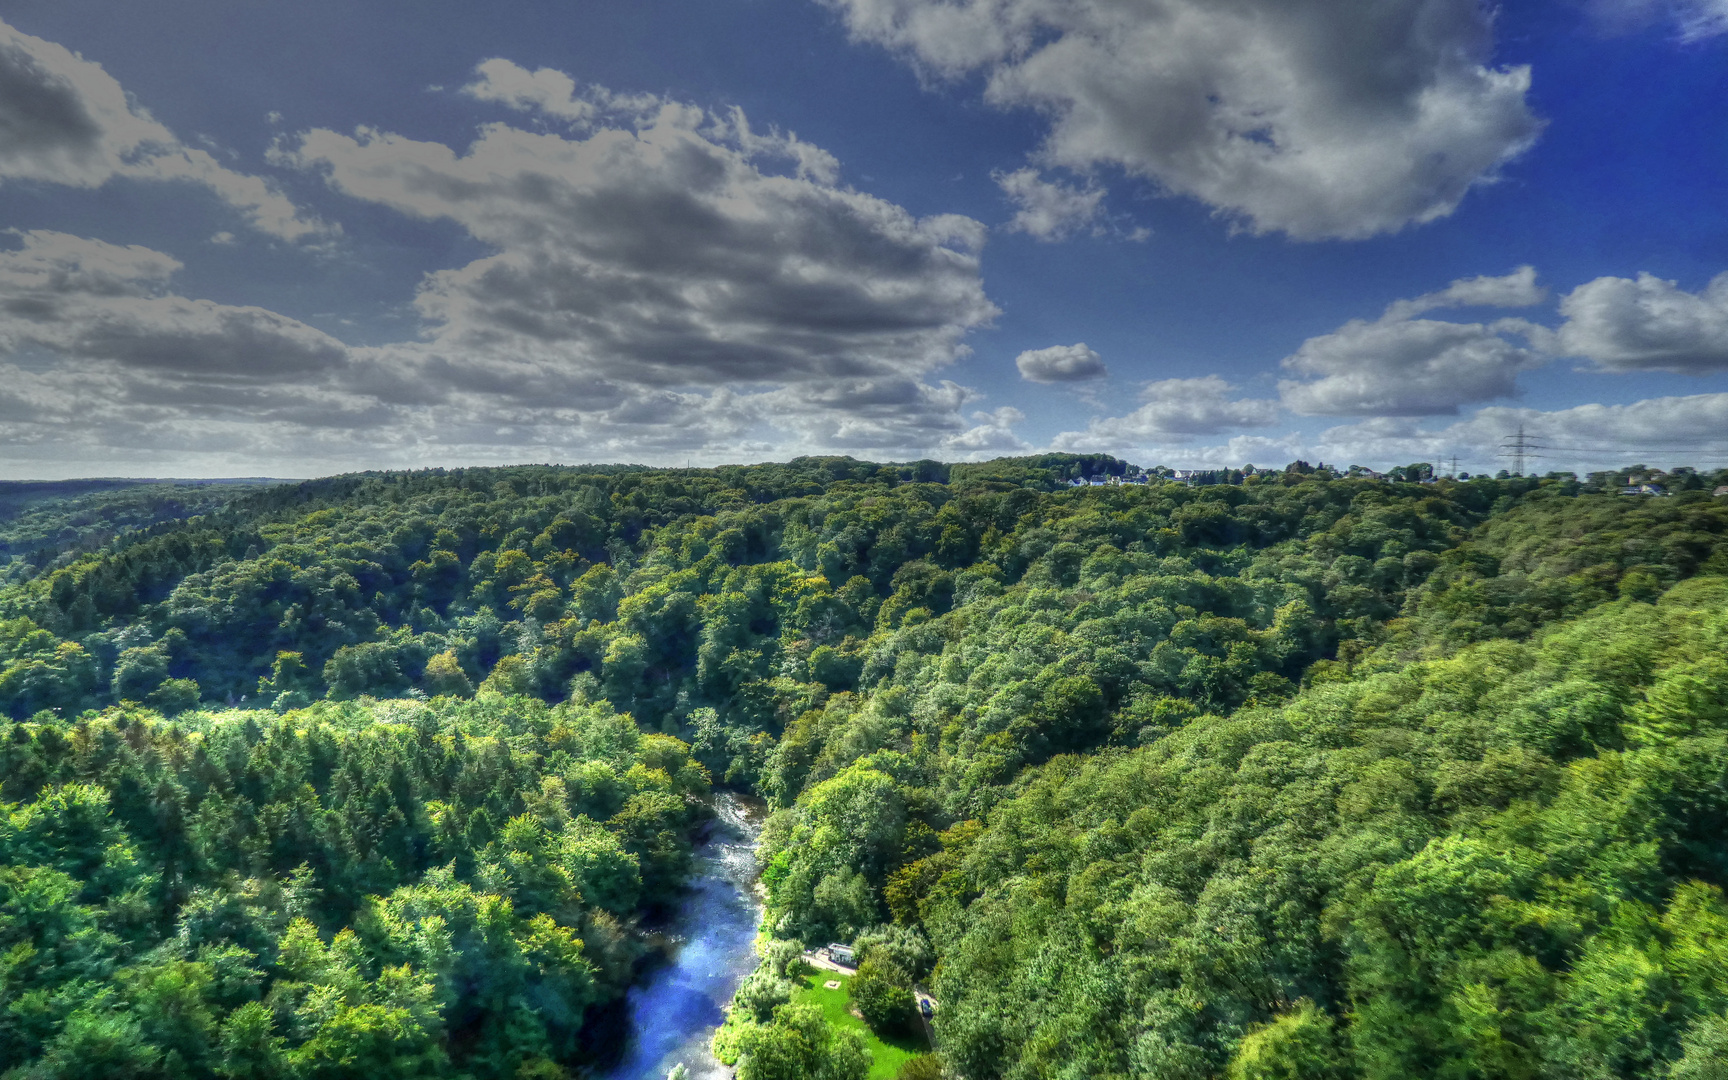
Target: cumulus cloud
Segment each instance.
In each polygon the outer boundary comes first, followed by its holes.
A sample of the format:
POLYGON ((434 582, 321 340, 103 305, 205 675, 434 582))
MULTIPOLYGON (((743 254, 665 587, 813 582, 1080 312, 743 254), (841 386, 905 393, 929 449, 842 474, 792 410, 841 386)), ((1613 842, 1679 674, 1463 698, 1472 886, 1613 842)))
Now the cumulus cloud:
POLYGON ((1083 343, 1066 346, 1056 346, 1020 352, 1015 364, 1024 380, 1046 384, 1087 381, 1106 377, 1108 372, 1099 354, 1083 343))
MULTIPOLYGON (((661 101, 648 110, 593 88, 582 95, 596 110, 562 136, 490 123, 463 151, 367 129, 351 134, 314 130, 297 137, 283 159, 322 172, 337 191, 420 218, 453 220, 493 253, 429 275, 414 297, 424 332, 405 341, 358 348, 275 312, 177 296, 168 283, 180 264, 163 253, 42 232, 24 235, 21 249, 0 256, 0 415, 28 418, 0 435, 14 461, 59 445, 59 460, 78 460, 78 446, 148 445, 181 463, 213 454, 228 462, 290 460, 296 469, 519 459, 735 460, 837 450, 896 457, 1013 444, 1010 413, 967 414, 973 392, 935 374, 965 352, 965 333, 995 317, 977 270, 985 227, 959 215, 917 218, 898 206, 839 184, 831 156, 788 135, 753 131, 743 117, 661 101)), ((512 75, 492 65, 493 82, 512 75)))
POLYGON ((418 217, 452 219, 499 253, 430 276, 415 301, 433 330, 424 355, 452 355, 505 380, 536 370, 544 376, 524 383, 537 401, 558 379, 598 379, 626 387, 788 383, 817 379, 916 378, 955 359, 965 333, 995 317, 977 271, 983 226, 956 215, 919 219, 891 203, 810 175, 795 139, 752 133, 740 114, 717 118, 702 110, 667 102, 632 127, 599 127, 583 139, 533 133, 493 123, 464 152, 367 129, 351 135, 316 129, 302 137, 295 159, 323 171, 338 190, 418 217), (797 176, 771 171, 776 157, 794 165, 797 176))
POLYGON ((227 305, 175 295, 168 285, 181 263, 165 253, 45 231, 23 232, 19 249, 0 252, 0 402, 0 453, 13 469, 37 475, 73 475, 122 462, 131 470, 148 470, 153 462, 185 463, 202 455, 220 455, 224 461, 306 462, 309 447, 390 439, 388 408, 347 386, 354 356, 346 345, 314 328, 263 308, 227 305))
POLYGON ((1728 273, 1717 276, 1699 293, 1685 292, 1674 282, 1642 272, 1636 279, 1601 277, 1579 286, 1561 300, 1560 310, 1565 319, 1558 333, 1558 347, 1565 353, 1592 359, 1602 369, 1612 371, 1662 370, 1693 374, 1728 370, 1728 273))
POLYGON ((1553 411, 1490 405, 1454 422, 1437 425, 1412 417, 1375 417, 1321 431, 1314 437, 1238 435, 1221 444, 1161 447, 1156 459, 1163 464, 1217 467, 1252 463, 1276 466, 1298 458, 1341 466, 1359 464, 1382 469, 1423 460, 1448 469, 1455 455, 1460 471, 1491 473, 1511 466, 1510 456, 1501 451, 1507 437, 1523 428, 1542 448, 1526 464, 1527 471, 1571 470, 1581 473, 1645 464, 1654 466, 1711 465, 1728 456, 1728 392, 1647 399, 1619 405, 1591 404, 1553 411))
POLYGON ((938 447, 938 453, 945 459, 959 458, 981 460, 1004 455, 1026 453, 1033 447, 1013 431, 1013 426, 1025 420, 1024 414, 1011 406, 1003 406, 994 410, 973 412, 972 419, 977 422, 974 426, 944 439, 938 447))
POLYGON ((1461 406, 1517 394, 1516 375, 1548 362, 1552 333, 1524 319, 1507 318, 1488 323, 1461 323, 1415 317, 1423 312, 1444 307, 1522 307, 1540 302, 1545 296, 1529 266, 1504 276, 1462 279, 1437 292, 1391 304, 1377 321, 1353 320, 1334 332, 1309 339, 1281 364, 1288 371, 1308 378, 1281 380, 1279 386, 1284 405, 1304 415, 1420 416, 1457 413, 1461 406))
POLYGON ((187 147, 167 128, 130 100, 122 86, 101 67, 55 43, 30 36, 0 21, 0 180, 29 180, 86 188, 98 187, 115 178, 191 182, 207 188, 239 212, 258 230, 292 241, 330 232, 330 227, 301 213, 290 200, 262 179, 228 170, 206 151, 187 147))
POLYGON ((620 94, 598 85, 580 88, 568 74, 549 67, 531 71, 503 58, 491 58, 477 65, 474 80, 462 88, 463 93, 478 100, 502 104, 518 111, 533 112, 578 126, 586 125, 611 117, 652 114, 665 103, 653 94, 620 94))
POLYGON ((1397 301, 1389 305, 1386 313, 1387 317, 1403 319, 1435 309, 1465 307, 1497 307, 1516 308, 1533 306, 1547 299, 1547 290, 1538 284, 1535 268, 1527 265, 1501 276, 1479 276, 1456 280, 1444 289, 1408 300, 1397 301))
POLYGON ((782 449, 788 445, 876 455, 918 454, 966 429, 961 410, 975 396, 971 390, 945 379, 930 385, 915 378, 813 379, 739 398, 739 407, 769 424, 779 433, 769 445, 782 449))
POLYGON ((1305 456, 1311 461, 1313 454, 1302 446, 1299 436, 1271 437, 1256 435, 1236 435, 1222 443, 1209 445, 1185 444, 1164 445, 1142 453, 1145 461, 1174 467, 1208 469, 1237 468, 1250 463, 1262 468, 1276 468, 1305 456))
POLYGON ((499 103, 521 110, 538 110, 547 115, 577 122, 592 119, 597 111, 596 106, 578 94, 574 80, 565 73, 547 67, 531 72, 501 57, 483 61, 476 69, 477 79, 463 88, 463 92, 479 100, 499 103))
POLYGON ((1237 389, 1216 374, 1197 378, 1160 380, 1146 384, 1140 396, 1145 403, 1125 416, 1093 419, 1085 430, 1061 432, 1051 443, 1054 449, 1078 451, 1104 450, 1156 446, 1220 433, 1233 428, 1268 426, 1278 421, 1278 403, 1272 400, 1236 397, 1237 389))
POLYGON ((824 0, 841 13, 855 38, 888 46, 936 78, 983 72, 987 100, 998 105, 1034 107, 1051 119, 1041 160, 1081 171, 1108 164, 1153 181, 1170 193, 1193 196, 1252 231, 1306 238, 1363 238, 1449 215, 1473 185, 1493 180, 1501 166, 1530 146, 1540 128, 1527 103, 1529 67, 1492 67, 1492 9, 1476 0, 1159 0, 1124 5, 1099 0, 824 0))
POLYGON ((338 367, 347 360, 347 346, 318 330, 259 307, 225 305, 173 295, 166 290, 167 280, 182 264, 168 255, 138 246, 120 246, 48 231, 24 232, 20 250, 0 253, 0 348, 10 353, 32 348, 45 350, 73 362, 111 362, 129 370, 151 370, 214 381, 270 381, 338 367))
POLYGON ((1077 231, 1092 226, 1095 232, 1104 192, 1100 187, 1077 188, 1043 179, 1036 169, 1025 168, 1011 172, 998 172, 992 177, 1017 210, 1008 227, 1010 231, 1023 232, 1039 240, 1049 242, 1065 239, 1077 231))
POLYGON ((1313 449, 1327 461, 1389 464, 1424 460, 1438 463, 1456 454, 1467 471, 1496 471, 1509 465, 1497 451, 1506 437, 1522 427, 1548 448, 1526 468, 1536 470, 1567 469, 1583 472, 1641 463, 1680 465, 1728 456, 1728 393, 1709 394, 1655 398, 1617 405, 1591 404, 1553 411, 1504 407, 1485 407, 1464 420, 1434 429, 1412 419, 1378 418, 1323 431, 1313 449))

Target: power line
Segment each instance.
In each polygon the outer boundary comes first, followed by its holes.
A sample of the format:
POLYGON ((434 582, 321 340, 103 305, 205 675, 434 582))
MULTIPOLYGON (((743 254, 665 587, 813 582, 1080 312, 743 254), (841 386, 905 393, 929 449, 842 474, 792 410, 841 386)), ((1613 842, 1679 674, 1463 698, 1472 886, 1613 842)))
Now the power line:
POLYGON ((1501 454, 1511 456, 1513 462, 1512 475, 1524 475, 1527 457, 1540 457, 1539 451, 1546 448, 1536 442, 1535 437, 1526 435, 1524 425, 1520 424, 1516 435, 1505 436, 1502 441, 1501 454))
POLYGON ((1511 460, 1513 475, 1522 475, 1531 461, 1547 455, 1563 454, 1590 459, 1622 460, 1650 456, 1686 455, 1693 464, 1711 464, 1728 461, 1728 447, 1722 447, 1720 440, 1712 440, 1716 445, 1603 447, 1563 446, 1542 442, 1538 436, 1529 435, 1522 423, 1516 434, 1503 436, 1497 455, 1511 460))

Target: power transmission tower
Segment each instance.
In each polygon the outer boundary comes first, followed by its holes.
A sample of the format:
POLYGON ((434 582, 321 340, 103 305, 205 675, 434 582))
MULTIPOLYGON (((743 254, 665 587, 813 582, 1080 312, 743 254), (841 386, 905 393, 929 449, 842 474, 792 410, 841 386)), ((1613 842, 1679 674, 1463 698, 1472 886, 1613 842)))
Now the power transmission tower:
POLYGON ((1451 457, 1450 469, 1449 476, 1455 479, 1458 474, 1458 456, 1454 453, 1451 457))
POLYGON ((1512 475, 1523 475, 1525 471, 1526 458, 1539 456, 1536 452, 1542 449, 1537 443, 1534 437, 1526 435, 1524 427, 1521 423, 1517 435, 1503 437, 1502 453, 1511 455, 1513 464, 1512 475))

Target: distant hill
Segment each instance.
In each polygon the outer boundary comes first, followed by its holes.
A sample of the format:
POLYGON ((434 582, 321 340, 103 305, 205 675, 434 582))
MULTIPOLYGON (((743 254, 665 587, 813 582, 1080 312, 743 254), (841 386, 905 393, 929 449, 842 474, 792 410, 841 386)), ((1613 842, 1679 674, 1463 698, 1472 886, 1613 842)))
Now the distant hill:
POLYGON ((125 531, 207 514, 242 495, 286 482, 269 478, 173 479, 120 478, 87 478, 67 480, 29 481, 0 481, 0 582, 26 580, 61 558, 103 546, 125 531))
POLYGON ((232 486, 252 486, 296 482, 277 478, 249 477, 244 478, 189 479, 173 478, 86 478, 63 480, 0 481, 0 521, 7 520, 33 504, 48 500, 72 498, 89 494, 137 487, 169 485, 181 487, 232 486))

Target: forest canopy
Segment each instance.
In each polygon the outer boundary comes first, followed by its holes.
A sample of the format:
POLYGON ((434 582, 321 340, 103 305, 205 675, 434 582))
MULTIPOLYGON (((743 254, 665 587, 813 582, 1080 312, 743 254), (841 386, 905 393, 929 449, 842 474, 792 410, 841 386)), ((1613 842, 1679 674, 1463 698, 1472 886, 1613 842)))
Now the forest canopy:
MULTIPOLYGON (((94 529, 40 541, 65 506, 40 506, 0 610, 0 1062, 20 1076, 554 1076, 601 1060, 599 1019, 635 977, 657 912, 676 902, 715 785, 763 799, 769 812, 761 852, 769 934, 802 945, 855 941, 888 1001, 917 979, 942 1002, 934 1024, 945 1064, 959 1077, 1705 1076, 1728 1046, 1728 869, 1720 852, 1728 761, 1728 504, 1695 474, 1671 496, 1625 496, 1593 477, 1386 480, 1294 466, 1182 484, 1103 456, 1048 455, 971 465, 817 459, 707 470, 529 467, 367 474, 233 491, 193 504, 134 493, 94 529)), ((784 998, 784 957, 745 983, 730 1036, 759 1074, 795 1040, 844 1076, 857 1056, 784 998)))

